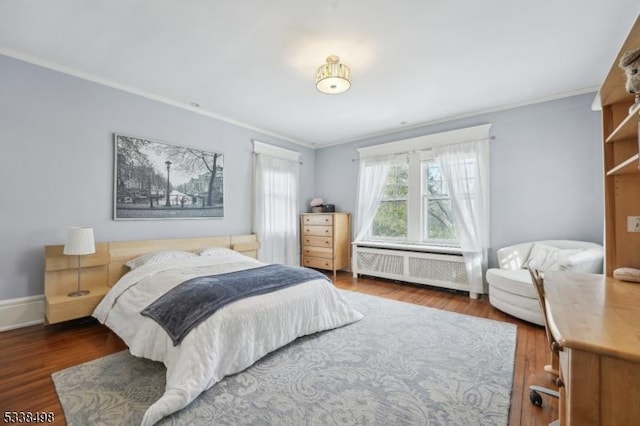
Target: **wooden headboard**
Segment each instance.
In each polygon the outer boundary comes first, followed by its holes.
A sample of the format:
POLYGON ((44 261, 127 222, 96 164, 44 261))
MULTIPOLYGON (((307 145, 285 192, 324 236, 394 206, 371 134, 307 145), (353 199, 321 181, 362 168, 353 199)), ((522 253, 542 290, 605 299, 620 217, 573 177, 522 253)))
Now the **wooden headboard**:
POLYGON ((113 286, 128 270, 124 263, 143 254, 165 250, 178 250, 194 252, 195 253, 205 248, 212 247, 223 247, 230 248, 253 258, 257 258, 257 250, 259 246, 257 242, 256 235, 250 235, 209 237, 181 239, 149 240, 110 242, 109 247, 110 259, 108 277, 108 285, 113 286))
MULTIPOLYGON (((96 253, 82 257, 82 285, 89 288, 93 286, 112 286, 129 270, 124 264, 129 260, 144 254, 164 250, 179 250, 195 252, 208 247, 223 247, 230 248, 250 257, 256 258, 259 245, 255 234, 242 235, 205 237, 192 238, 105 242, 96 244, 96 253)), ((72 291, 77 282, 77 257, 63 255, 63 245, 45 246, 45 293, 53 291, 57 294, 72 291)))

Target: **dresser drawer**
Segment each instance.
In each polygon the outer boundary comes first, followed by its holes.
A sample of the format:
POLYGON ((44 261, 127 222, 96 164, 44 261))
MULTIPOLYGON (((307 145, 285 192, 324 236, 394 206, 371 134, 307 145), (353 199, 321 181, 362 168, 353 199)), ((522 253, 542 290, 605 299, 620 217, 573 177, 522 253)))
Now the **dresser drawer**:
POLYGON ((333 230, 332 226, 309 226, 305 225, 303 228, 303 236, 320 236, 333 237, 333 230))
POLYGON ((303 259, 303 266, 307 267, 323 269, 333 270, 333 262, 331 259, 327 259, 311 257, 306 257, 306 255, 303 259))
POLYGON ((321 214, 317 214, 313 215, 303 215, 303 225, 333 225, 333 216, 329 214, 325 215, 321 214))
POLYGON ((303 247, 310 246, 318 247, 322 247, 333 248, 333 239, 330 237, 306 236, 302 240, 303 247))
POLYGON ((303 249, 303 253, 305 257, 315 257, 327 259, 333 259, 333 248, 322 247, 304 246, 303 249))

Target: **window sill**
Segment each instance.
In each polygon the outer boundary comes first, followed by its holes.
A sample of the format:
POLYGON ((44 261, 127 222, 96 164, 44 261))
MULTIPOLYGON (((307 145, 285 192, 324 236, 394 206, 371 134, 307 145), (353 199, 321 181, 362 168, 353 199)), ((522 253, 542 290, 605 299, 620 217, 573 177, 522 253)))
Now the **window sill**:
POLYGON ((462 255, 462 251, 460 247, 429 245, 406 243, 398 243, 375 241, 360 241, 358 242, 353 242, 352 245, 360 247, 383 248, 393 250, 403 250, 421 252, 436 253, 447 254, 462 255))

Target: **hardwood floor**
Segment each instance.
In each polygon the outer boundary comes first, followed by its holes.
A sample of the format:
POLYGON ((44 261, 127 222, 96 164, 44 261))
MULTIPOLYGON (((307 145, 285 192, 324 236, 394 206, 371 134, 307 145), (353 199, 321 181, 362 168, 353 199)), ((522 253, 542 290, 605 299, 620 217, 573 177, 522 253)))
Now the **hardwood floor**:
MULTIPOLYGON (((57 424, 66 424, 50 375, 56 371, 126 349, 125 345, 116 335, 93 319, 83 319, 50 326, 33 326, 0 333, 0 416, 6 411, 50 411, 54 413, 57 424)), ((528 385, 533 384, 553 387, 543 370, 548 350, 544 329, 516 319, 497 310, 490 305, 487 299, 473 300, 463 293, 397 283, 385 280, 365 278, 353 279, 349 273, 339 272, 334 281, 337 287, 454 312, 513 323, 517 325, 517 344, 514 377, 509 418, 509 425, 546 425, 558 416, 557 400, 544 396, 543 407, 535 407, 528 400, 528 385)))

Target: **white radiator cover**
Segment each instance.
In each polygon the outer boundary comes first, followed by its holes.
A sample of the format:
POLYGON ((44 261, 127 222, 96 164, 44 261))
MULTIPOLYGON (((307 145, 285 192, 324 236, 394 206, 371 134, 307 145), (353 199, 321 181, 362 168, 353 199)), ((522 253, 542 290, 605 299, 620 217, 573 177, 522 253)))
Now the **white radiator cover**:
POLYGON ((353 244, 353 253, 352 269, 354 278, 359 274, 428 285, 447 288, 469 292, 470 289, 466 267, 462 255, 433 253, 400 249, 394 249, 360 246, 353 244))

